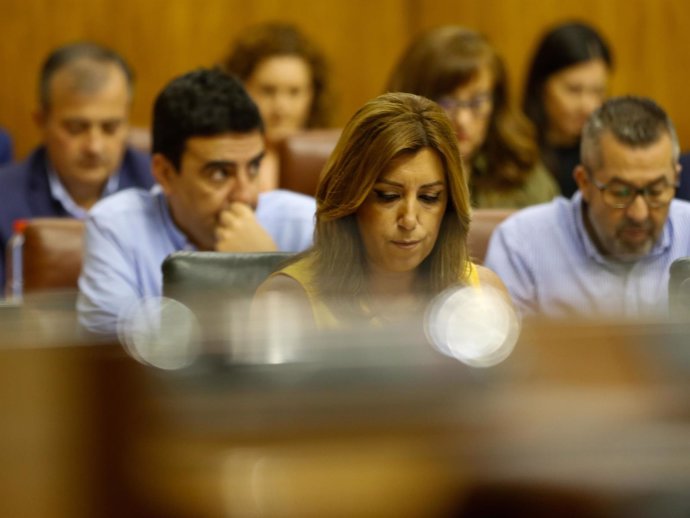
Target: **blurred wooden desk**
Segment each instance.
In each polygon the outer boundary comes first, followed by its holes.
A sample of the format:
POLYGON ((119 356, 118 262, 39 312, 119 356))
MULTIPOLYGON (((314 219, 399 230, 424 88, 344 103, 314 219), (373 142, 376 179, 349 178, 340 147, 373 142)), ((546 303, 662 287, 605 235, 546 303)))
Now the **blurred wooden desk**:
MULTIPOLYGON (((625 516, 632 508, 670 517, 690 507, 690 356, 687 351, 688 333, 686 326, 652 325, 535 324, 526 327, 513 355, 500 366, 479 371, 446 359, 417 365, 385 365, 385 357, 371 357, 371 363, 231 366, 210 357, 185 372, 162 372, 136 363, 115 346, 90 346, 62 335, 63 343, 48 340, 41 330, 34 338, 17 322, 0 352, 0 402, 4 423, 0 432, 0 514, 4 516, 450 516, 538 516, 542 515, 625 516)), ((51 329, 47 321, 36 328, 51 329)), ((392 347, 390 354, 404 354, 392 347)))

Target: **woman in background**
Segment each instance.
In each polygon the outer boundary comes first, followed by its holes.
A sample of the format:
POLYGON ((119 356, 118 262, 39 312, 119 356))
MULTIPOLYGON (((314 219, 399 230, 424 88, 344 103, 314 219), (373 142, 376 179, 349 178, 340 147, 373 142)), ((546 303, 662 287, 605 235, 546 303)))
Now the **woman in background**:
POLYGON ((409 92, 429 98, 443 107, 452 122, 463 159, 470 172, 470 183, 473 205, 477 207, 494 207, 517 208, 548 201, 558 194, 558 188, 552 177, 539 161, 539 151, 532 126, 528 120, 509 104, 508 85, 504 64, 496 52, 483 36, 476 32, 459 26, 443 26, 428 31, 412 43, 397 64, 387 86, 388 91, 409 92))
POLYGON ((537 135, 543 161, 558 181, 562 194, 569 197, 578 189, 571 173, 579 161, 579 147, 581 131, 589 115, 602 104, 606 96, 608 80, 612 65, 612 57, 608 46, 595 29, 583 23, 572 22, 559 25, 551 29, 543 36, 536 49, 528 72, 524 95, 523 110, 537 128, 537 135))
POLYGON ((293 25, 280 23, 268 23, 248 28, 235 42, 232 49, 224 64, 225 69, 239 77, 258 106, 264 123, 267 142, 267 152, 260 169, 259 185, 262 192, 279 187, 279 167, 276 146, 280 141, 302 129, 328 126, 327 91, 327 66, 323 56, 316 46, 293 25))
POLYGON ((317 190, 317 216, 314 247, 268 279, 258 290, 257 301, 273 291, 291 294, 311 312, 317 328, 337 328, 347 323, 362 322, 377 325, 402 322, 420 316, 430 298, 453 284, 496 286, 505 293, 502 283, 490 270, 473 264, 469 258, 466 244, 470 219, 470 203, 465 171, 461 162, 455 134, 445 113, 437 104, 420 96, 391 92, 367 102, 347 124, 336 147, 327 164, 317 190))

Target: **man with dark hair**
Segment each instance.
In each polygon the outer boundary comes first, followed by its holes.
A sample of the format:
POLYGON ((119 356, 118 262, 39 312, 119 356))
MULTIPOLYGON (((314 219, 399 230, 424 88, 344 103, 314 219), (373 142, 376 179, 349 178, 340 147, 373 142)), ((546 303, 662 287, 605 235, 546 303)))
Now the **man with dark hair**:
MULTIPOLYGON (((131 187, 149 188, 153 183, 148 157, 127 147, 128 118, 132 95, 132 74, 123 59, 111 50, 92 43, 76 43, 56 49, 43 64, 39 84, 39 105, 35 118, 42 135, 43 143, 23 162, 7 166, 0 171, 0 246, 3 252, 11 235, 14 221, 39 217, 65 217, 84 218, 88 209, 100 199, 117 191, 131 187)), ((0 256, 0 289, 5 285, 4 252, 0 256)))
POLYGON ((113 196, 94 207, 87 220, 84 264, 79 282, 78 309, 81 323, 92 332, 114 334, 119 314, 133 303, 145 297, 159 297, 162 291, 161 263, 171 252, 185 249, 241 252, 270 251, 301 251, 311 245, 314 225, 315 203, 313 198, 295 193, 279 190, 259 194, 256 179, 265 150, 263 127, 258 110, 238 80, 219 70, 200 69, 174 79, 159 94, 154 104, 152 171, 159 184, 149 191, 131 190, 113 196))
POLYGON ((611 98, 591 115, 583 130, 580 163, 573 171, 579 189, 570 200, 559 198, 549 203, 522 210, 499 225, 492 236, 485 264, 501 277, 516 303, 524 313, 540 313, 552 316, 579 314, 609 317, 657 315, 667 309, 669 268, 673 260, 690 254, 690 203, 674 199, 680 173, 678 140, 672 122, 661 108, 649 99, 638 97, 611 98))

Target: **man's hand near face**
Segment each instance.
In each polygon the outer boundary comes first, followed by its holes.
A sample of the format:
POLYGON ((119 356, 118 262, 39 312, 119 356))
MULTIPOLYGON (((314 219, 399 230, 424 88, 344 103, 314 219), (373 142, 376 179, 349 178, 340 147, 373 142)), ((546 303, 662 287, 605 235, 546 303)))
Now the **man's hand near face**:
POLYGON ((218 224, 215 230, 216 242, 214 250, 224 252, 247 252, 276 251, 277 247, 270 235, 258 222, 254 211, 247 204, 235 202, 221 212, 218 219, 218 224))

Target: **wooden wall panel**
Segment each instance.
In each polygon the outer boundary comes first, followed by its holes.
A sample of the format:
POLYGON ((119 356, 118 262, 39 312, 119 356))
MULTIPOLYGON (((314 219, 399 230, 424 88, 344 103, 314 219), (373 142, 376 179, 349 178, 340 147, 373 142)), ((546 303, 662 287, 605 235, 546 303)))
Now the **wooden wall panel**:
POLYGON ((336 105, 333 123, 341 126, 359 105, 381 90, 388 69, 383 67, 408 35, 406 10, 401 8, 402 0, 341 0, 325 2, 321 0, 262 0, 249 2, 240 0, 0 0, 0 28, 5 44, 0 47, 0 125, 6 126, 14 136, 19 157, 24 156, 40 138, 30 118, 34 109, 37 73, 43 59, 53 46, 78 39, 93 39, 118 49, 131 64, 138 75, 132 122, 138 125, 149 125, 151 104, 160 88, 171 78, 192 68, 214 64, 226 53, 231 41, 242 28, 258 22, 278 19, 296 23, 321 46, 331 61, 336 105))
POLYGON ((690 103, 686 103, 686 85, 690 83, 690 2, 681 0, 262 0, 31 0, 0 0, 0 33, 4 41, 0 48, 0 124, 8 127, 15 137, 19 157, 37 143, 38 135, 30 118, 35 105, 36 75, 41 62, 52 47, 71 40, 91 38, 117 48, 132 64, 139 76, 132 120, 137 125, 149 125, 151 104, 158 90, 173 76, 198 66, 213 64, 220 59, 239 30, 256 22, 280 19, 297 23, 322 47, 331 60, 336 99, 334 125, 342 125, 365 100, 381 92, 393 64, 413 36, 425 28, 444 23, 460 23, 484 31, 507 59, 514 96, 519 95, 525 67, 540 32, 551 23, 567 18, 581 18, 595 24, 606 34, 615 50, 616 67, 610 92, 617 94, 632 92, 652 96, 668 109, 677 124, 682 145, 690 150, 690 103))

